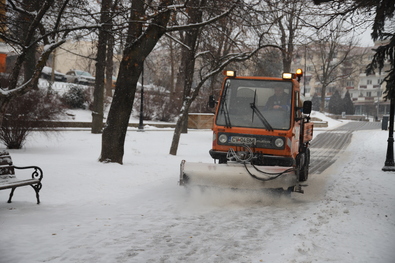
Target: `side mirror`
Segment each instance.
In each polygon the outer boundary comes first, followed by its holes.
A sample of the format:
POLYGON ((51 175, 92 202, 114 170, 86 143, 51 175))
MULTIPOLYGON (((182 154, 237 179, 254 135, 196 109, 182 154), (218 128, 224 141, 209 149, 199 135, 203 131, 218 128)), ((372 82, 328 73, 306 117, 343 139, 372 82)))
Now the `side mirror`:
POLYGON ((303 113, 306 114, 310 114, 312 110, 312 102, 310 101, 304 101, 303 106, 303 113))
POLYGON ((214 108, 216 104, 216 101, 213 95, 210 95, 209 98, 208 105, 210 108, 214 108))

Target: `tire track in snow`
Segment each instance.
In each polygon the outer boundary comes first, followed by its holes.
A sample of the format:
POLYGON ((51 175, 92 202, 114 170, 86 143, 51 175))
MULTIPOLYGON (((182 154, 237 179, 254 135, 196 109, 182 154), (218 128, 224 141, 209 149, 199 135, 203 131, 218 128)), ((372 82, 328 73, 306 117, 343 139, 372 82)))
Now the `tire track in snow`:
MULTIPOLYGON (((302 196, 302 200, 310 200, 308 198, 315 197, 316 209, 310 207, 306 212, 303 219, 304 223, 299 224, 299 229, 293 236, 293 242, 283 259, 287 262, 297 263, 302 262, 313 262, 313 259, 320 255, 320 262, 354 262, 349 259, 345 259, 344 255, 350 256, 350 251, 337 255, 330 249, 326 245, 337 241, 328 239, 326 234, 334 231, 334 235, 340 236, 345 233, 337 232, 336 226, 334 226, 333 220, 339 220, 341 217, 350 213, 346 205, 349 201, 349 195, 352 194, 356 195, 360 194, 357 188, 353 190, 354 184, 347 181, 348 176, 335 176, 334 179, 330 179, 330 171, 326 171, 323 175, 318 175, 335 162, 339 153, 345 150, 351 141, 353 132, 359 130, 376 130, 380 129, 380 123, 351 122, 332 131, 320 134, 315 138, 311 145, 311 163, 310 170, 312 177, 308 180, 309 187, 306 188, 307 195, 302 196), (345 189, 333 194, 335 185, 345 189), (339 192, 344 193, 344 197, 339 197, 339 192), (329 182, 331 184, 327 187, 324 186, 329 182), (337 184, 331 180, 338 180, 337 184)), ((348 169, 345 167, 335 167, 335 169, 348 169)), ((356 165, 354 162, 349 165, 356 165)))
POLYGON ((310 174, 320 174, 336 161, 336 156, 350 144, 352 137, 352 133, 357 130, 362 130, 379 129, 381 124, 382 123, 376 122, 350 122, 346 124, 341 126, 334 130, 319 134, 314 139, 311 144, 310 150, 311 150, 310 174))
POLYGON ((346 148, 351 141, 352 136, 352 132, 348 131, 344 132, 335 131, 333 132, 328 132, 320 134, 314 139, 312 143, 310 148, 311 152, 310 173, 313 174, 320 174, 336 161, 336 155, 342 150, 346 148))

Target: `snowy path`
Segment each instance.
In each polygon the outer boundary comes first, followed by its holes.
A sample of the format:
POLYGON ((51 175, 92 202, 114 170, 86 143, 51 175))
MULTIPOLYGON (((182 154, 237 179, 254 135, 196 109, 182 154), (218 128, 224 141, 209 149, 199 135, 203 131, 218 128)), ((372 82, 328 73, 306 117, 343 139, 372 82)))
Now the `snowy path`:
POLYGON ((313 174, 319 174, 326 170, 331 165, 336 161, 336 155, 345 149, 350 144, 353 132, 357 131, 368 130, 378 130, 381 125, 379 122, 350 122, 333 130, 318 134, 313 141, 311 145, 311 159, 310 172, 313 174))
POLYGON ((386 131, 376 130, 354 132, 348 147, 335 156, 336 162, 323 172, 311 174, 304 194, 292 193, 291 198, 275 196, 257 191, 206 190, 203 194, 198 190, 188 193, 177 184, 179 164, 181 159, 206 162, 211 161, 207 152, 210 146, 212 136, 210 131, 193 131, 181 137, 179 156, 168 156, 172 132, 166 131, 128 132, 124 165, 100 164, 96 161, 100 146, 100 136, 84 132, 66 132, 54 141, 36 134, 24 150, 11 152, 15 163, 37 164, 44 169, 42 204, 35 205, 32 190, 28 188, 16 190, 13 204, 6 204, 8 192, 0 191, 0 235, 0 263, 61 262, 89 262, 93 263, 126 262, 290 262, 392 263, 394 256, 395 239, 393 235, 395 231, 395 174, 380 171, 385 155, 386 131))

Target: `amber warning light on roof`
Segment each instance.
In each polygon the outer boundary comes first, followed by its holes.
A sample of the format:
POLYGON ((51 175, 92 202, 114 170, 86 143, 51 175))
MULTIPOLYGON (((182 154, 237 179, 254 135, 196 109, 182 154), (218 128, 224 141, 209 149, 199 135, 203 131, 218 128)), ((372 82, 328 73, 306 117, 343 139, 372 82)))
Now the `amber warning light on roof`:
POLYGON ((223 74, 228 77, 236 77, 236 71, 225 70, 224 72, 223 70, 223 74))
POLYGON ((292 74, 294 73, 283 73, 282 76, 283 79, 293 79, 297 78, 299 82, 301 80, 299 79, 303 76, 303 72, 302 69, 298 69, 297 68, 296 73, 292 74))
POLYGON ((283 79, 293 79, 293 74, 291 73, 283 73, 282 76, 283 79))
POLYGON ((296 70, 296 75, 299 76, 303 76, 303 70, 299 68, 296 70))

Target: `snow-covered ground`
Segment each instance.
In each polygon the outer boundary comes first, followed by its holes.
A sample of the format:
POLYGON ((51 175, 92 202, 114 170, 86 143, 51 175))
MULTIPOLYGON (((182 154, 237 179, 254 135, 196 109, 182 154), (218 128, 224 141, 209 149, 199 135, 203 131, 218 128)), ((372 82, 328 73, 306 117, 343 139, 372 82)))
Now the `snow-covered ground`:
MULTIPOLYGON (((0 263, 60 262, 280 262, 345 262, 390 263, 395 261, 395 172, 382 172, 386 151, 388 132, 380 130, 354 132, 351 144, 338 156, 338 160, 322 174, 310 175, 309 186, 305 188, 305 194, 292 193, 291 198, 275 196, 257 191, 226 191, 212 190, 187 192, 177 184, 180 160, 204 162, 212 162, 208 152, 211 146, 212 135, 210 130, 194 130, 182 135, 178 155, 174 156, 168 154, 173 134, 172 130, 150 128, 141 133, 132 128, 127 134, 125 146, 124 165, 97 162, 101 147, 101 135, 92 134, 88 131, 64 131, 48 138, 38 132, 29 137, 24 149, 10 151, 16 166, 38 165, 45 171, 40 206, 35 203, 34 191, 29 187, 17 188, 11 204, 6 203, 9 190, 0 191, 0 263)), ((316 129, 316 134, 340 125, 341 122, 329 119, 329 128, 316 129)), ((317 117, 328 118, 316 112, 317 117)))

